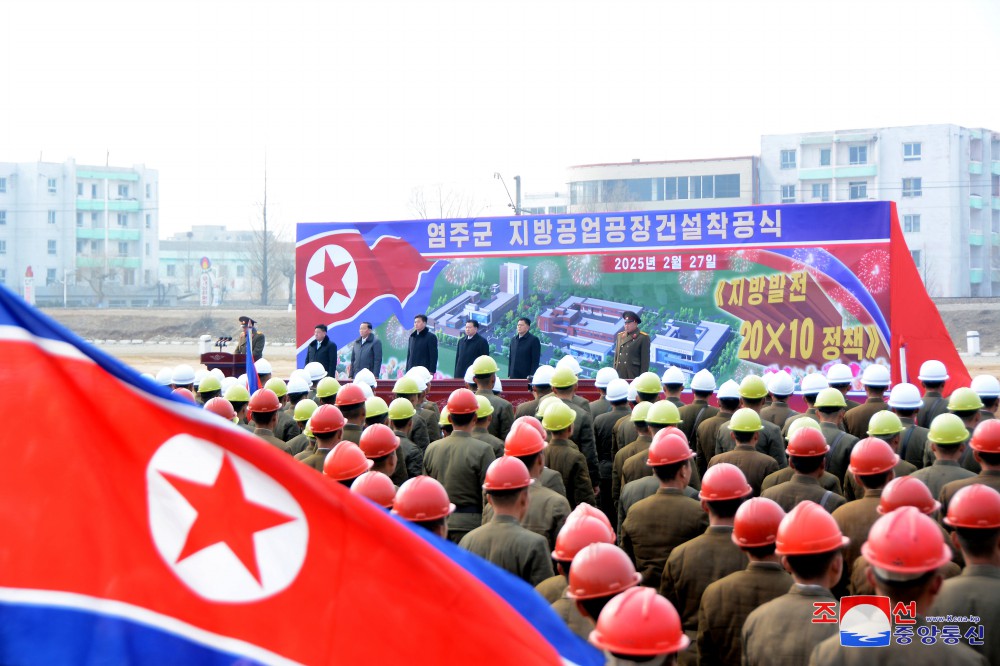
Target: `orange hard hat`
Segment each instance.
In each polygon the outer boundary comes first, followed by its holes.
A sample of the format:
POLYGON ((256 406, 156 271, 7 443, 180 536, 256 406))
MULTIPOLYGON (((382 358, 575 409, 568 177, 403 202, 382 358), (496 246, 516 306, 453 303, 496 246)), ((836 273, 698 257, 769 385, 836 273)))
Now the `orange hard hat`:
POLYGON ((452 415, 471 414, 477 412, 479 408, 478 401, 475 394, 470 390, 463 387, 452 392, 449 397, 447 403, 448 412, 452 415))
POLYGON ((493 461, 487 469, 483 488, 488 491, 514 490, 528 487, 533 481, 527 468, 521 460, 515 457, 506 455, 493 461))
POLYGON ((670 602, 653 588, 645 587, 633 587, 614 597, 601 612, 595 628, 590 634, 589 639, 592 644, 601 649, 615 654, 643 656, 677 653, 686 649, 691 642, 683 631, 679 614, 670 602))
POLYGON ((612 596, 640 583, 642 578, 626 553, 618 547, 612 544, 597 542, 589 545, 580 550, 573 559, 568 579, 567 596, 573 599, 587 599, 612 596))
POLYGON ((662 434, 662 436, 671 435, 676 435, 681 437, 684 441, 684 442, 690 446, 690 443, 685 433, 680 429, 675 426, 668 426, 661 429, 656 434, 662 434))
POLYGON ((867 541, 861 546, 861 552, 872 567, 897 574, 920 574, 934 570, 951 560, 952 551, 945 543, 941 528, 936 522, 915 507, 907 505, 881 517, 871 526, 867 541))
POLYGON ((209 400, 204 406, 205 410, 216 414, 228 420, 235 422, 237 418, 235 411, 229 401, 221 397, 217 397, 209 400))
POLYGON ((319 433, 321 434, 341 430, 347 422, 337 406, 325 404, 318 407, 313 414, 309 421, 309 427, 314 434, 319 433))
POLYGON ((198 403, 192 391, 186 388, 179 387, 172 390, 172 395, 180 397, 193 403, 198 403))
POLYGON ((356 478, 351 487, 351 491, 366 497, 377 504, 387 509, 392 509, 396 489, 390 478, 381 472, 369 471, 356 478))
POLYGON ((1000 494, 992 487, 977 483, 965 487, 956 492, 950 502, 944 522, 953 527, 960 528, 991 529, 1000 527, 1000 494))
POLYGON ((543 450, 547 444, 544 436, 529 423, 515 421, 506 437, 504 451, 505 455, 512 456, 527 456, 535 454, 543 450))
POLYGON ((708 468, 703 478, 699 498, 708 501, 717 501, 737 499, 750 495, 753 491, 744 474, 737 466, 727 463, 718 463, 708 468))
POLYGON ((669 432, 670 427, 656 433, 649 448, 647 465, 651 467, 667 465, 684 461, 694 457, 695 453, 690 448, 687 442, 682 436, 669 432))
POLYGON ((786 514, 780 505, 770 499, 758 497, 749 500, 741 505, 735 514, 732 541, 740 547, 748 548, 761 547, 775 543, 779 527, 786 514))
POLYGON ((586 517, 591 517, 599 520, 609 528, 614 533, 614 528, 606 514, 591 504, 581 503, 571 511, 565 522, 571 522, 586 517))
POLYGON ((380 458, 388 455, 399 448, 400 442, 398 437, 388 426, 381 424, 374 424, 365 428, 360 437, 359 445, 367 458, 372 459, 380 458))
POLYGON ((359 385, 351 383, 344 386, 336 393, 335 402, 335 406, 350 406, 365 403, 366 397, 364 392, 359 385))
POLYGON ((275 412, 279 410, 281 406, 280 402, 276 394, 272 390, 265 388, 261 388, 254 392, 249 401, 248 409, 254 413, 264 413, 275 412))
POLYGON ((346 440, 338 443, 327 455, 324 462, 323 470, 326 475, 338 481, 353 479, 370 470, 374 463, 365 457, 364 452, 354 443, 346 440))
POLYGON ((796 431, 792 436, 786 448, 786 455, 800 457, 813 457, 826 455, 829 450, 829 447, 824 436, 821 431, 813 428, 805 427, 796 431))
POLYGON ((934 499, 928 486, 917 478, 910 476, 903 476, 893 479, 883 488, 877 510, 878 514, 886 514, 904 506, 913 506, 919 509, 923 514, 930 514, 940 509, 940 503, 934 499))
POLYGON ((392 512, 409 521, 422 522, 443 518, 454 512, 456 508, 454 504, 450 503, 448 495, 442 484, 430 476, 422 475, 409 479, 403 483, 397 491, 392 512))
POLYGON ((857 442, 851 451, 849 470, 856 475, 871 475, 883 473, 892 469, 899 461, 899 456, 893 451, 891 446, 883 440, 873 437, 868 437, 857 442))
POLYGON ((779 527, 776 540, 776 554, 781 555, 805 555, 825 553, 846 547, 851 541, 844 536, 830 513, 814 502, 805 499, 797 505, 784 518, 779 527))
POLYGON ((572 520, 568 518, 558 533, 552 557, 555 561, 571 562, 584 547, 594 543, 601 543, 614 544, 616 539, 614 530, 610 528, 608 524, 593 515, 581 515, 572 520))
POLYGON ((975 429, 971 438, 970 447, 975 450, 986 453, 1000 453, 1000 420, 996 419, 990 419, 981 422, 975 429))
POLYGON ((547 433, 541 422, 535 417, 526 415, 519 417, 512 422, 511 429, 512 432, 515 428, 526 427, 524 426, 530 427, 537 431, 543 440, 547 438, 547 433))

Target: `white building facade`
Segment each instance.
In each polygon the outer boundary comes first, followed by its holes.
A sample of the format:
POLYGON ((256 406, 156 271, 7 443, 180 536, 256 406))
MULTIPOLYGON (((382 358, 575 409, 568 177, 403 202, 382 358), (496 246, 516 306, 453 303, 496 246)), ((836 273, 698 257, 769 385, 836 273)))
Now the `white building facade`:
POLYGON ((1000 136, 992 131, 944 124, 762 136, 760 170, 760 203, 884 200, 895 201, 906 241, 931 297, 1000 296, 1000 136))

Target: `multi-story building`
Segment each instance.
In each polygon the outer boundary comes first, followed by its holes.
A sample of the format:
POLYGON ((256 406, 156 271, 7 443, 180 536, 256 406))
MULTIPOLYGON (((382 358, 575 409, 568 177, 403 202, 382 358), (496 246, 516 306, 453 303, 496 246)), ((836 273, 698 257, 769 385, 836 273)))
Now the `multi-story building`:
POLYGON ((522 214, 527 215, 552 215, 565 214, 568 210, 569 198, 565 193, 559 192, 551 192, 547 193, 540 193, 524 194, 521 210, 522 214))
POLYGON ((643 162, 636 160, 626 163, 595 164, 570 167, 567 174, 570 196, 568 211, 572 213, 589 212, 609 212, 621 210, 659 210, 750 205, 758 203, 758 173, 757 158, 752 156, 712 159, 643 162))
POLYGON ((780 203, 867 200, 895 200, 906 243, 931 296, 959 297, 1000 295, 1000 136, 992 131, 945 124, 762 136, 760 161, 761 203, 780 203))

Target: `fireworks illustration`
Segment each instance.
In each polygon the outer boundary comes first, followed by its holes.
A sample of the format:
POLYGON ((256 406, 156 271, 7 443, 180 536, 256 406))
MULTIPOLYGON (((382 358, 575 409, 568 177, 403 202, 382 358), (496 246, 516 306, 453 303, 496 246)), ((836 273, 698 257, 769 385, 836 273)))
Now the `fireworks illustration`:
POLYGON ((859 302, 852 294, 842 287, 837 286, 828 289, 827 293, 838 309, 844 317, 851 317, 856 320, 860 318, 865 311, 863 307, 859 302))
POLYGON ((447 281, 454 285, 466 285, 485 278, 482 259, 470 258, 462 258, 450 262, 444 271, 444 276, 447 281))
POLYGON ((730 254, 730 269, 738 273, 745 273, 749 271, 757 261, 760 253, 756 250, 738 250, 730 254))
POLYGON ((573 255, 567 258, 567 267, 573 282, 578 285, 587 286, 594 286, 599 280, 601 275, 600 270, 600 262, 598 257, 594 255, 573 255))
POLYGON ((692 296, 700 296, 706 294, 711 286, 714 275, 714 271, 690 271, 680 273, 679 278, 679 284, 685 293, 692 296))
POLYGON ((814 276, 825 273, 830 263, 830 255, 820 248, 799 248, 794 250, 792 258, 796 263, 795 269, 800 270, 804 269, 814 276))
POLYGON ((869 251, 863 256, 856 269, 856 273, 870 294, 882 294, 889 286, 889 270, 890 254, 884 250, 878 249, 869 251))
POLYGON ((532 273, 532 280, 535 289, 542 292, 550 292, 558 284, 560 277, 560 271, 558 265, 554 262, 550 260, 546 260, 537 264, 532 273))
POLYGON ((386 323, 386 338, 394 347, 403 348, 407 347, 408 343, 409 331, 403 327, 401 323, 396 316, 392 316, 386 323))

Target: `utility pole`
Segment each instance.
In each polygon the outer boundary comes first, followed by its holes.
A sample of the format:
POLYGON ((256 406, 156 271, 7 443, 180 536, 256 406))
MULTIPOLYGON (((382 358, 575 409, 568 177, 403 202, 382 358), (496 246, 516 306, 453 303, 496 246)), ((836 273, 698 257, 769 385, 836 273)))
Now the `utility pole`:
POLYGON ((268 257, 268 248, 269 242, 267 226, 267 189, 266 182, 267 178, 266 165, 266 154, 265 157, 264 189, 263 210, 263 245, 262 262, 263 266, 262 281, 262 305, 268 305, 269 282, 268 257))
POLYGON ((515 215, 517 216, 521 215, 521 178, 518 174, 514 178, 516 184, 515 193, 515 215))

